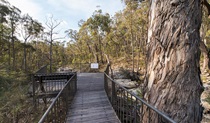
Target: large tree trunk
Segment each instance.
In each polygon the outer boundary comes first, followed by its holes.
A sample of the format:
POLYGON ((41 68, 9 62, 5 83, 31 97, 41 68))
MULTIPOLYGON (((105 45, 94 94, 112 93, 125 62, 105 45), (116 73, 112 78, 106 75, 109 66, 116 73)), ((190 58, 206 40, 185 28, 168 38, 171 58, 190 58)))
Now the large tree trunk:
MULTIPOLYGON (((200 77, 199 59, 200 55, 199 45, 200 41, 200 36, 199 31, 201 23, 201 13, 200 0, 152 0, 150 12, 149 24, 148 37, 147 68, 147 72, 145 82, 146 87, 145 92, 144 98, 150 103, 173 119, 177 122, 182 123, 197 123, 201 121, 202 117, 202 113, 203 109, 201 105, 200 96, 203 90, 203 88, 200 77)), ((158 117, 151 116, 152 123, 158 122, 155 119, 158 117)))

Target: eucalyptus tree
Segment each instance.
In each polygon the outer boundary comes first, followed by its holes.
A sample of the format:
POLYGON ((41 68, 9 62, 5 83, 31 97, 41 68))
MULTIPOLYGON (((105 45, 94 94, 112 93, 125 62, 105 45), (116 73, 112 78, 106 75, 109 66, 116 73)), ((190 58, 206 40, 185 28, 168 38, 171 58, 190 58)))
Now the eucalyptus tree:
POLYGON ((15 40, 17 40, 17 37, 15 36, 15 32, 17 28, 17 24, 20 19, 20 16, 21 12, 17 7, 13 6, 9 9, 11 9, 11 11, 9 15, 9 24, 8 24, 10 28, 11 32, 10 36, 12 48, 12 67, 14 71, 15 69, 15 65, 16 63, 15 58, 16 60, 15 55, 15 40))
POLYGON ((59 33, 55 31, 57 30, 56 29, 61 23, 61 21, 54 19, 52 15, 51 17, 47 18, 46 22, 45 22, 47 33, 46 31, 47 36, 45 40, 49 43, 50 43, 50 52, 49 54, 50 58, 49 56, 50 64, 50 72, 52 72, 52 67, 53 57, 52 59, 53 53, 53 45, 54 41, 61 39, 63 39, 63 37, 60 37, 56 38, 55 35, 59 33))
POLYGON ((11 11, 10 12, 10 7, 8 2, 4 0, 0 0, 0 56, 2 61, 4 58, 4 54, 7 50, 8 52, 9 43, 8 38, 9 40, 8 35, 9 35, 8 28, 6 25, 8 22, 7 16, 8 16, 11 11))
POLYGON ((127 54, 129 54, 129 49, 127 47, 126 34, 127 30, 126 26, 125 22, 126 24, 125 16, 124 18, 123 12, 117 12, 113 18, 111 19, 113 20, 112 23, 111 27, 112 27, 110 32, 107 37, 107 39, 108 37, 110 41, 109 43, 109 47, 111 47, 114 49, 110 50, 110 55, 113 57, 120 58, 118 57, 123 57, 127 58, 127 54))
MULTIPOLYGON (((6 58, 7 56, 7 61, 8 65, 7 65, 10 70, 11 64, 10 66, 11 60, 11 49, 12 51, 13 67, 11 68, 14 68, 15 60, 14 42, 16 38, 15 35, 15 33, 17 22, 19 19, 19 18, 21 11, 17 8, 11 5, 8 1, 4 0, 1 0, 0 3, 0 24, 1 32, 0 30, 1 35, 0 39, 1 44, 0 44, 3 51, 0 53, 4 53, 4 52, 6 48, 7 54, 2 57, 6 58), (12 45, 12 49, 11 47, 12 45)), ((2 56, 1 54, 0 56, 2 56)))
POLYGON ((139 56, 144 53, 144 50, 146 45, 147 25, 148 21, 147 20, 148 2, 143 2, 139 3, 139 1, 133 0, 127 0, 123 2, 125 2, 126 6, 122 12, 120 12, 116 13, 113 19, 114 23, 112 26, 112 38, 110 38, 114 41, 112 42, 114 45, 118 45, 122 48, 119 48, 118 53, 120 53, 124 55, 125 59, 131 59, 132 63, 132 70, 133 72, 135 67, 136 67, 138 71, 140 64, 140 57, 145 57, 142 55, 143 56, 139 56))
MULTIPOLYGON (((80 59, 83 54, 81 53, 83 52, 82 48, 83 42, 82 43, 80 39, 79 41, 79 34, 77 30, 70 29, 68 30, 67 30, 64 32, 68 34, 66 35, 70 38, 69 41, 68 47, 67 49, 71 50, 70 54, 73 54, 73 57, 72 62, 81 62, 81 59, 80 59)), ((83 34, 82 36, 84 36, 83 34)))
POLYGON ((104 60, 103 55, 104 54, 103 49, 104 44, 106 44, 106 42, 102 42, 105 36, 109 33, 110 33, 110 31, 111 25, 110 27, 111 20, 110 15, 108 13, 104 14, 103 15, 102 10, 97 10, 93 13, 92 17, 91 17, 87 20, 87 24, 90 30, 90 32, 92 39, 94 43, 95 51, 96 62, 102 62, 103 64, 104 60), (99 58, 100 55, 100 60, 99 58))
POLYGON ((7 20, 6 16, 10 14, 8 13, 12 12, 10 10, 10 6, 9 2, 4 0, 0 0, 0 22, 1 24, 5 22, 7 22, 7 20))
POLYGON ((136 66, 138 71, 140 67, 144 69, 145 69, 146 46, 147 37, 148 21, 148 17, 149 3, 146 1, 140 3, 138 8, 134 14, 135 18, 136 16, 135 22, 134 20, 135 25, 139 25, 138 26, 134 26, 135 36, 135 41, 136 41, 134 45, 135 47, 135 53, 137 53, 137 64, 136 66))
POLYGON ((27 42, 32 40, 34 38, 41 32, 43 31, 43 27, 42 24, 37 21, 32 19, 32 17, 30 17, 27 13, 25 16, 24 14, 21 18, 20 23, 20 34, 23 39, 24 43, 24 48, 23 63, 23 68, 26 72, 27 68, 27 54, 26 50, 27 42))
POLYGON ((80 42, 83 42, 83 48, 85 51, 85 57, 88 62, 96 62, 97 60, 97 54, 94 49, 95 49, 94 45, 94 41, 92 40, 92 36, 90 32, 89 32, 90 30, 87 22, 85 22, 81 27, 78 33, 79 35, 78 37, 80 42))
POLYGON ((134 22, 135 18, 134 13, 137 9, 138 7, 138 3, 140 2, 136 1, 133 1, 134 0, 130 1, 125 1, 126 6, 126 10, 125 8, 124 12, 127 24, 128 25, 127 28, 130 34, 128 34, 129 36, 127 37, 131 37, 127 40, 130 40, 132 53, 132 72, 134 72, 134 27, 138 25, 136 24, 134 24, 134 22))
MULTIPOLYGON (((200 52, 199 47, 200 41, 200 34, 199 32, 201 24, 202 17, 201 8, 201 0, 186 0, 182 1, 178 0, 163 0, 159 1, 155 1, 151 1, 149 16, 148 41, 147 39, 148 48, 147 46, 147 70, 145 82, 146 87, 144 97, 149 103, 153 105, 157 108, 165 113, 177 122, 182 123, 190 122, 191 123, 197 123, 201 121, 203 108, 202 109, 200 98, 201 94, 203 91, 203 87, 200 76, 200 68, 199 64, 200 52)), ((151 113, 151 118, 153 123, 158 122, 156 117, 151 113)))
POLYGON ((68 45, 68 50, 70 50, 75 49, 72 51, 74 58, 73 62, 104 62, 104 55, 107 47, 106 47, 108 42, 106 36, 110 33, 111 27, 111 19, 109 14, 107 13, 103 14, 102 11, 103 10, 97 10, 93 13, 92 17, 89 18, 85 21, 81 20, 79 23, 80 28, 78 32, 74 30, 70 29, 66 31, 66 32, 70 38, 70 42, 68 45), (93 56, 94 58, 96 60, 93 60, 93 56))

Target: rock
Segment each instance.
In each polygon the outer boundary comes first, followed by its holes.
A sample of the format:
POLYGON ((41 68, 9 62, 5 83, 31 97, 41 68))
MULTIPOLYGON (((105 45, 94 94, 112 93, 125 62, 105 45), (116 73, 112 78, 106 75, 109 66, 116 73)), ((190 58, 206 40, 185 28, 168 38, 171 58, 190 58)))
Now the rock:
POLYGON ((210 82, 208 79, 207 82, 202 85, 205 87, 204 91, 201 96, 201 103, 204 108, 203 114, 203 118, 202 123, 209 123, 210 121, 210 105, 208 101, 207 103, 207 98, 209 97, 210 91, 210 82))
POLYGON ((206 111, 210 111, 210 107, 209 103, 204 100, 202 100, 202 105, 204 108, 205 109, 204 112, 206 111))
POLYGON ((57 71, 58 73, 62 73, 71 72, 74 70, 72 68, 64 67, 66 68, 60 67, 62 68, 58 68, 57 71))

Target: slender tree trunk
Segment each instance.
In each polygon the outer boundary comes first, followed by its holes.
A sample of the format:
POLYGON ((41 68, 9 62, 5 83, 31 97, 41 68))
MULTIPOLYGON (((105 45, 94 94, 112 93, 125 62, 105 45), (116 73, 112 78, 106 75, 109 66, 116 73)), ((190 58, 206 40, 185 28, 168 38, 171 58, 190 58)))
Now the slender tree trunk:
MULTIPOLYGON (((94 55, 93 50, 92 49, 87 40, 86 43, 86 44, 88 47, 89 54, 88 55, 87 53, 88 57, 90 53, 91 55, 92 54, 93 57, 94 55)), ((89 62, 92 62, 91 56, 90 58, 89 56, 89 62)))
POLYGON ((124 47, 123 50, 124 48, 124 53, 123 53, 125 58, 127 59, 127 58, 129 54, 129 48, 127 47, 129 47, 127 42, 124 38, 123 41, 124 39, 123 43, 124 47))
POLYGON ((52 37, 54 36, 52 35, 56 34, 54 31, 56 28, 57 27, 59 26, 61 22, 57 22, 57 21, 53 19, 53 16, 49 18, 50 19, 45 22, 47 23, 45 23, 49 31, 48 34, 49 32, 50 40, 50 51, 49 55, 50 55, 49 59, 50 65, 50 73, 52 73, 52 69, 53 57, 53 53, 52 48, 53 50, 52 44, 53 46, 53 41, 57 39, 52 37))
POLYGON ((132 54, 132 72, 134 72, 134 41, 133 34, 132 25, 131 27, 131 40, 132 54))
POLYGON ((13 58, 12 65, 13 63, 12 67, 13 65, 12 69, 15 70, 16 69, 15 65, 16 67, 15 63, 16 65, 15 61, 16 62, 15 54, 15 50, 14 41, 12 41, 12 60, 13 58))
POLYGON ((50 73, 52 73, 52 45, 53 45, 51 40, 50 43, 50 73))
POLYGON ((100 34, 98 34, 98 39, 99 47, 100 59, 103 64, 103 57, 102 48, 102 44, 100 36, 100 34))
POLYGON ((26 73, 27 69, 27 63, 26 56, 27 58, 26 49, 26 42, 27 40, 25 38, 24 47, 24 56, 22 57, 24 57, 23 61, 24 59, 23 64, 24 70, 26 73))
POLYGON ((16 69, 15 66, 16 59, 15 58, 15 46, 14 33, 14 27, 12 23, 12 32, 11 36, 12 42, 12 60, 13 58, 12 65, 12 69, 15 70, 16 69))
POLYGON ((28 51, 28 59, 27 57, 28 61, 28 66, 27 64, 28 68, 33 69, 34 69, 33 66, 33 61, 32 63, 33 59, 32 56, 32 52, 29 48, 28 51))
POLYGON ((135 10, 130 10, 132 11, 131 14, 131 24, 130 22, 131 30, 131 40, 132 54, 132 71, 134 74, 134 41, 133 28, 133 11, 135 10))
MULTIPOLYGON (((151 2, 149 24, 148 37, 147 66, 147 70, 145 82, 146 87, 144 97, 149 103, 157 108, 166 114, 177 122, 182 123, 198 123, 201 121, 203 108, 201 106, 200 96, 203 90, 203 88, 200 77, 200 68, 199 64, 200 52, 199 48, 200 38, 199 30, 201 25, 201 11, 200 0, 152 0, 151 2)), ((157 123, 157 116, 151 114, 150 118, 152 123, 157 123)), ((148 122, 147 121, 146 117, 144 117, 144 122, 148 122)), ((147 111, 145 116, 149 114, 147 111)))
POLYGON ((136 39, 138 42, 138 53, 137 66, 137 73, 139 71, 140 65, 141 51, 141 46, 142 48, 141 43, 141 42, 140 38, 136 37, 138 39, 136 39))
POLYGON ((94 54, 95 58, 95 62, 98 63, 99 63, 99 59, 98 52, 99 54, 98 49, 98 48, 96 44, 94 44, 95 48, 95 53, 94 54))
POLYGON ((11 69, 11 45, 9 39, 8 41, 8 62, 9 72, 11 69))

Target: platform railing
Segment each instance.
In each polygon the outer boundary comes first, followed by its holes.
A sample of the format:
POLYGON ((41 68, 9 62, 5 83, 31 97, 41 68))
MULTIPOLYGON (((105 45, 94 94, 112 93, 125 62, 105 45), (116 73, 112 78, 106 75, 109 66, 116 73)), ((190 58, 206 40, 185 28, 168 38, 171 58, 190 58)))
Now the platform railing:
POLYGON ((119 84, 109 76, 109 65, 108 65, 104 73, 104 87, 108 97, 118 117, 121 121, 123 123, 176 123, 175 121, 168 117, 168 116, 149 104, 144 100, 121 85, 119 84))
POLYGON ((73 99, 74 96, 77 90, 77 74, 75 73, 67 82, 64 87, 58 94, 52 102, 42 117, 39 121, 39 123, 61 123, 65 122, 68 110, 69 105, 73 99))
POLYGON ((50 103, 51 105, 52 99, 54 99, 57 95, 64 87, 67 82, 75 73, 71 72, 72 73, 56 73, 44 74, 46 73, 34 74, 33 77, 33 94, 32 92, 33 97, 33 101, 35 108, 45 108, 49 106, 50 103))

